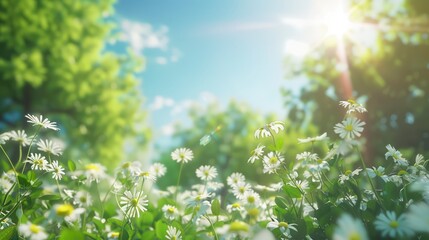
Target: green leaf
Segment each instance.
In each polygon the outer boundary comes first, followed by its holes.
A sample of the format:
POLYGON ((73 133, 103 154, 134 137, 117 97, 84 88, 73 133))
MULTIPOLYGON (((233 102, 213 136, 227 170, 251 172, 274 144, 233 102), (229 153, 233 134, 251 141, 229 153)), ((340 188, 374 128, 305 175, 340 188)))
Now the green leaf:
POLYGON ((154 220, 154 217, 152 213, 150 212, 143 212, 141 216, 141 223, 144 225, 151 225, 154 220))
POLYGON ((164 239, 166 234, 167 228, 167 224, 166 224, 160 220, 161 221, 156 222, 155 226, 156 236, 159 238, 164 239))
POLYGON ((70 171, 75 171, 76 170, 76 166, 74 162, 72 160, 68 160, 67 165, 68 163, 68 167, 70 171))
POLYGON ((68 229, 63 229, 60 234, 59 240, 84 240, 85 238, 84 234, 81 232, 76 230, 68 229))
POLYGON ((284 185, 286 186, 283 186, 283 190, 287 195, 288 196, 291 198, 301 198, 301 193, 299 189, 293 186, 288 185, 284 185))
POLYGON ((288 208, 287 207, 287 205, 283 198, 279 197, 276 197, 275 200, 276 205, 281 208, 284 209, 288 208))
POLYGON ((217 216, 219 215, 221 210, 220 201, 217 199, 216 199, 212 201, 211 209, 213 214, 217 216))
POLYGON ((15 235, 16 231, 16 226, 12 226, 8 227, 2 230, 0 230, 0 239, 13 239, 11 238, 15 235))
POLYGON ((18 181, 21 187, 23 187, 30 186, 30 182, 27 180, 27 176, 23 175, 24 174, 19 174, 18 177, 18 181))
POLYGON ((41 200, 59 200, 62 198, 58 195, 54 195, 50 194, 51 195, 44 195, 39 198, 41 200))

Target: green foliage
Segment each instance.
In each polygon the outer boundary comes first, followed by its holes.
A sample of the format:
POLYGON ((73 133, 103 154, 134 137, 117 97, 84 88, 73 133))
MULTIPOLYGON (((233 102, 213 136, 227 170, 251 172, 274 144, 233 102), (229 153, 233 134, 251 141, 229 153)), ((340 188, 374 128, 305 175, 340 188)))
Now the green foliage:
MULTIPOLYGON (((183 171, 186 175, 181 180, 181 185, 186 186, 196 183, 195 170, 201 165, 211 165, 217 168, 219 175, 219 179, 224 179, 234 172, 241 172, 251 181, 257 182, 261 184, 272 182, 273 177, 264 175, 262 171, 261 162, 255 163, 255 167, 248 165, 247 162, 253 151, 256 147, 254 134, 255 130, 274 120, 278 120, 275 115, 261 116, 257 111, 253 110, 245 104, 237 102, 230 102, 224 111, 217 103, 213 103, 205 108, 201 107, 196 107, 190 110, 189 115, 191 119, 191 127, 185 127, 177 126, 177 130, 174 136, 177 146, 193 149, 195 161, 186 164, 183 171), (205 136, 210 136, 210 140, 205 146, 200 144, 200 140, 205 136)), ((298 143, 297 138, 301 138, 306 135, 317 135, 316 128, 312 126, 302 130, 297 128, 289 122, 287 120, 285 130, 280 133, 283 138, 279 138, 275 150, 281 151, 288 149, 303 150, 304 146, 298 143)), ((175 184, 179 168, 177 163, 172 161, 170 155, 172 148, 162 153, 160 161, 166 165, 171 175, 167 176, 159 181, 159 185, 162 187, 175 184)), ((285 157, 289 163, 296 157, 292 153, 286 150, 285 157)), ((316 147, 316 149, 323 152, 326 149, 316 147)), ((268 142, 268 140, 262 142, 268 142)))
MULTIPOLYGON (((372 114, 365 116, 366 125, 365 136, 367 137, 366 154, 371 159, 380 157, 386 141, 400 148, 415 152, 423 152, 429 150, 429 125, 427 124, 429 104, 427 100, 429 85, 427 78, 429 71, 427 64, 429 62, 427 34, 429 11, 429 2, 424 0, 388 1, 350 1, 350 22, 358 24, 363 23, 373 27, 360 27, 352 28, 344 35, 345 49, 354 92, 354 96, 366 96, 361 99, 372 114), (372 34, 377 37, 372 38, 372 34)), ((309 82, 299 97, 300 101, 292 101, 291 93, 284 91, 286 107, 290 108, 290 119, 295 122, 306 122, 305 119, 311 118, 313 123, 320 127, 321 131, 331 131, 331 126, 342 118, 339 112, 338 100, 347 100, 344 93, 345 88, 340 79, 339 63, 337 53, 339 45, 338 39, 334 36, 329 36, 317 46, 301 64, 288 64, 288 69, 294 71, 292 76, 304 76, 309 82)))
MULTIPOLYGON (((64 154, 72 159, 84 159, 106 163, 118 163, 122 158, 124 143, 127 138, 139 135, 138 141, 141 145, 148 139, 147 130, 141 126, 145 116, 140 108, 142 101, 138 88, 138 82, 134 74, 141 69, 142 61, 136 57, 120 56, 106 50, 106 41, 112 37, 113 21, 103 16, 112 12, 113 1, 78 1, 74 0, 56 1, 38 1, 28 0, 16 1, 0 0, 0 9, 0 70, 0 131, 21 128, 26 125, 23 116, 28 113, 33 114, 39 113, 61 122, 62 136, 71 147, 64 154)), ((112 167, 116 164, 108 164, 112 167)))

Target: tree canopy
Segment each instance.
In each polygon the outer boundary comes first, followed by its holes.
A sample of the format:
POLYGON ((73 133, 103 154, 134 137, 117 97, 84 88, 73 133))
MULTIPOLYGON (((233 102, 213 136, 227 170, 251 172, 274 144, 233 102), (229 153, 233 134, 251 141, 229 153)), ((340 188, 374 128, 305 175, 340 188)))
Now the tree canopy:
POLYGON ((138 135, 140 142, 144 142, 148 136, 143 124, 144 113, 141 109, 142 99, 139 89, 136 74, 142 67, 142 60, 136 57, 120 55, 108 50, 105 43, 113 36, 114 22, 107 17, 112 11, 113 1, 78 1, 74 0, 54 1, 36 1, 30 0, 14 1, 0 0, 0 79, 1 83, 0 94, 0 131, 20 128, 26 125, 24 114, 40 114, 61 123, 62 136, 68 146, 66 156, 75 159, 85 159, 107 163, 119 161, 122 157, 125 140, 129 137, 138 135))
POLYGON ((367 108, 371 113, 366 115, 365 119, 367 123, 365 127, 367 157, 372 158, 376 156, 382 157, 385 150, 386 141, 396 147, 421 152, 429 149, 429 125, 427 124, 429 104, 428 98, 429 82, 429 57, 427 50, 429 46, 427 21, 429 16, 429 1, 371 1, 350 1, 350 23, 355 24, 356 29, 350 28, 340 41, 335 37, 328 38, 317 47, 303 60, 302 64, 289 65, 288 69, 293 69, 293 76, 301 75, 307 78, 310 82, 302 91, 300 97, 300 104, 294 104, 290 100, 290 93, 284 91, 287 106, 291 109, 290 118, 297 122, 301 121, 310 114, 313 123, 320 127, 322 131, 331 131, 331 126, 340 120, 338 101, 351 97, 364 101, 367 108), (338 52, 343 43, 348 68, 342 65, 338 52), (353 96, 347 96, 347 90, 343 80, 349 76, 351 80, 353 96), (304 110, 303 105, 308 107, 311 111, 304 110), (375 36, 372 40, 371 34, 375 36))

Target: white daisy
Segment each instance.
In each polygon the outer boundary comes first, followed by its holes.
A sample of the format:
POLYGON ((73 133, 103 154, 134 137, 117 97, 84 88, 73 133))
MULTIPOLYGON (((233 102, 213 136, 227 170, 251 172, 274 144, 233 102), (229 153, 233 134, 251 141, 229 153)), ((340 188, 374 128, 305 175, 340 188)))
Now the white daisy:
POLYGON ((119 239, 120 235, 120 232, 110 232, 107 234, 108 240, 110 240, 119 239))
POLYGON ((45 152, 49 154, 54 154, 52 155, 58 156, 62 154, 62 150, 60 146, 56 143, 50 140, 44 140, 46 141, 40 140, 37 144, 39 150, 43 152, 45 152))
POLYGON ((87 179, 87 182, 90 183, 94 181, 99 182, 99 180, 104 178, 107 176, 105 172, 106 168, 102 165, 98 163, 91 163, 85 165, 84 173, 87 179))
POLYGON ((408 224, 409 227, 413 230, 417 232, 422 232, 429 233, 429 205, 425 203, 418 203, 416 204, 412 204, 409 208, 409 212, 406 213, 406 220, 408 224))
POLYGON ((254 206, 258 207, 261 203, 260 195, 252 190, 249 190, 245 192, 242 199, 241 200, 243 204, 243 205, 248 206, 254 206))
POLYGON ((179 163, 184 162, 182 163, 186 163, 192 160, 194 156, 192 150, 191 150, 187 148, 179 148, 175 150, 171 153, 171 156, 173 160, 178 162, 179 163))
POLYGON ((19 225, 18 230, 20 234, 21 235, 27 239, 34 240, 43 240, 48 238, 48 234, 46 234, 44 228, 41 226, 31 223, 32 222, 27 222, 27 223, 19 225))
POLYGON ((91 196, 88 192, 84 191, 79 191, 75 194, 73 203, 78 206, 83 207, 90 207, 92 204, 92 200, 91 196))
POLYGON ((16 131, 12 131, 5 133, 9 135, 10 140, 18 142, 22 147, 29 145, 31 142, 31 137, 28 137, 24 130, 20 130, 16 131))
POLYGON ((172 226, 168 226, 167 229, 166 235, 166 239, 171 240, 180 240, 182 239, 180 230, 179 230, 172 226))
POLYGON ((231 187, 232 187, 238 184, 239 183, 244 182, 245 180, 245 178, 243 174, 238 172, 235 172, 231 174, 227 179, 227 184, 231 187))
POLYGON ((162 207, 162 211, 164 212, 164 215, 167 219, 172 220, 176 219, 178 217, 179 213, 176 207, 171 205, 170 205, 167 204, 162 207))
POLYGON ((239 212, 241 212, 245 209, 244 208, 240 203, 241 202, 236 202, 232 204, 228 204, 226 208, 229 213, 236 211, 239 212))
POLYGON ((47 170, 48 172, 52 172, 53 176, 51 177, 57 180, 61 180, 63 175, 65 175, 64 168, 60 165, 59 164, 57 160, 55 160, 50 164, 48 165, 47 170))
POLYGON ((209 181, 213 179, 217 176, 217 169, 212 166, 207 165, 205 166, 200 166, 196 171, 196 176, 202 180, 205 181, 209 181))
POLYGON ((259 160, 262 155, 263 155, 265 146, 260 144, 252 151, 252 156, 248 159, 248 163, 249 162, 253 164, 256 161, 254 160, 259 160))
POLYGON ((374 223, 376 229, 381 232, 383 237, 386 237, 387 235, 391 238, 395 238, 399 237, 400 238, 409 236, 413 235, 413 231, 410 228, 407 223, 404 215, 400 215, 397 219, 395 212, 391 211, 387 211, 384 215, 384 213, 379 214, 376 219, 374 223))
POLYGON ((272 136, 271 130, 272 132, 273 130, 276 134, 278 133, 282 130, 284 130, 284 123, 280 121, 275 121, 268 124, 267 124, 263 127, 259 128, 255 131, 254 136, 256 138, 261 138, 259 137, 265 138, 263 137, 268 137, 272 136))
POLYGON ((26 122, 32 123, 34 127, 35 126, 39 126, 44 128, 51 129, 57 131, 60 129, 56 127, 56 122, 50 122, 46 117, 44 120, 42 115, 40 115, 38 119, 35 115, 33 115, 28 114, 24 116, 29 120, 26 122))
POLYGON ((165 175, 167 169, 166 168, 163 164, 159 163, 154 163, 149 169, 149 171, 153 173, 156 177, 161 177, 165 175))
POLYGON ((310 137, 303 139, 298 139, 298 141, 300 144, 307 143, 312 143, 320 141, 324 141, 330 139, 327 137, 327 133, 326 132, 322 134, 322 135, 314 137, 310 137))
POLYGON ((31 169, 36 170, 46 170, 48 166, 48 162, 45 158, 45 157, 40 154, 36 153, 37 154, 31 153, 27 160, 24 162, 32 164, 31 165, 31 169))
POLYGON ((251 190, 251 185, 245 182, 240 182, 235 185, 232 186, 232 192, 234 196, 238 199, 242 199, 247 191, 251 190))
POLYGON ((403 157, 401 152, 397 150, 392 146, 390 144, 386 146, 386 149, 389 151, 385 153, 385 158, 387 159, 390 157, 392 157, 395 163, 402 166, 408 166, 408 161, 404 158, 403 157))
POLYGON ((356 111, 360 113, 367 112, 366 108, 361 104, 356 102, 356 101, 349 99, 351 100, 345 101, 340 101, 339 105, 347 109, 347 114, 348 114, 352 113, 356 111))
POLYGON ((334 128, 334 132, 338 134, 341 138, 346 139, 352 139, 360 136, 362 131, 363 131, 363 127, 361 127, 365 125, 365 122, 363 122, 356 118, 352 117, 348 117, 340 123, 337 123, 334 128))
POLYGON ((272 219, 272 221, 268 223, 266 227, 271 230, 279 228, 283 235, 288 236, 290 236, 290 231, 292 230, 296 232, 297 232, 297 230, 295 226, 297 226, 297 224, 284 222, 282 221, 280 222, 276 219, 272 219))
POLYGON ((9 133, 8 132, 0 134, 0 145, 5 144, 7 140, 8 141, 10 138, 9 133))
POLYGON ((223 235, 224 238, 229 239, 233 239, 240 238, 240 239, 248 237, 250 231, 250 227, 247 223, 240 221, 235 221, 229 224, 225 224, 223 227, 217 229, 217 233, 223 235))
POLYGON ((136 217, 140 217, 140 212, 143 212, 147 210, 148 200, 145 198, 148 197, 142 193, 144 192, 138 192, 134 191, 134 194, 129 191, 125 191, 123 196, 121 196, 120 201, 121 208, 124 213, 128 216, 132 218, 136 217))
POLYGON ((357 239, 362 240, 369 240, 365 227, 361 221, 357 219, 353 219, 350 215, 346 214, 343 214, 337 221, 337 226, 334 231, 333 238, 333 240, 357 239))
POLYGON ((156 177, 153 172, 149 171, 138 170, 135 174, 135 177, 140 178, 142 178, 144 180, 148 180, 152 182, 156 182, 156 177))
POLYGON ((68 222, 74 222, 80 219, 80 215, 86 211, 84 208, 79 208, 75 209, 71 204, 67 203, 63 204, 59 204, 54 206, 54 211, 56 216, 63 218, 68 222))
POLYGON ((281 153, 275 152, 271 152, 266 155, 265 155, 263 159, 263 163, 264 167, 263 172, 271 174, 276 172, 280 167, 283 161, 284 161, 284 157, 279 154, 281 153))
POLYGON ((362 169, 358 168, 352 171, 350 170, 347 170, 342 174, 339 176, 339 182, 342 183, 343 183, 348 180, 354 176, 360 175, 359 174, 361 170, 362 172, 362 169))

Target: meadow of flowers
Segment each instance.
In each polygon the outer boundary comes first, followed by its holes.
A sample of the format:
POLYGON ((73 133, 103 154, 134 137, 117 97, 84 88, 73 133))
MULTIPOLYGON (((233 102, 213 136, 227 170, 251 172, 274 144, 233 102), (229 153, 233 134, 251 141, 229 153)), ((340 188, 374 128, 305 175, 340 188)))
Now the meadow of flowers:
MULTIPOLYGON (((170 156, 180 170, 176 184, 164 190, 157 189, 156 180, 169 173, 162 163, 153 163, 149 166, 139 162, 122 162, 114 172, 109 172, 106 167, 98 163, 61 159, 63 148, 54 139, 43 139, 39 137, 41 131, 58 131, 57 124, 41 116, 26 115, 27 121, 33 125, 34 131, 30 133, 20 130, 0 134, 1 159, 8 168, 0 172, 0 239, 234 239, 333 239, 337 240, 378 239, 429 239, 429 176, 426 159, 423 155, 405 156, 393 146, 387 145, 383 165, 367 167, 362 155, 362 133, 366 124, 358 117, 367 110, 360 104, 351 100, 339 102, 346 109, 343 121, 335 125, 331 137, 326 132, 319 136, 296 140, 309 146, 307 151, 296 153, 296 159, 285 159, 279 145, 279 133, 285 130, 285 123, 277 120, 255 130, 255 149, 249 155, 248 164, 262 163, 264 173, 278 176, 279 181, 264 186, 247 180, 241 172, 232 173, 227 179, 219 179, 215 166, 201 165, 194 174, 201 182, 186 189, 180 183, 182 178, 192 176, 183 173, 183 166, 194 159, 193 150, 184 146, 173 151, 170 156), (329 146, 329 151, 325 154, 314 152, 313 147, 319 144, 329 146), (16 146, 16 154, 8 153, 4 145, 16 146), (261 138, 269 139, 270 144, 262 144, 261 138)), ((210 143, 212 138, 210 133, 201 138, 201 148, 210 143)))

